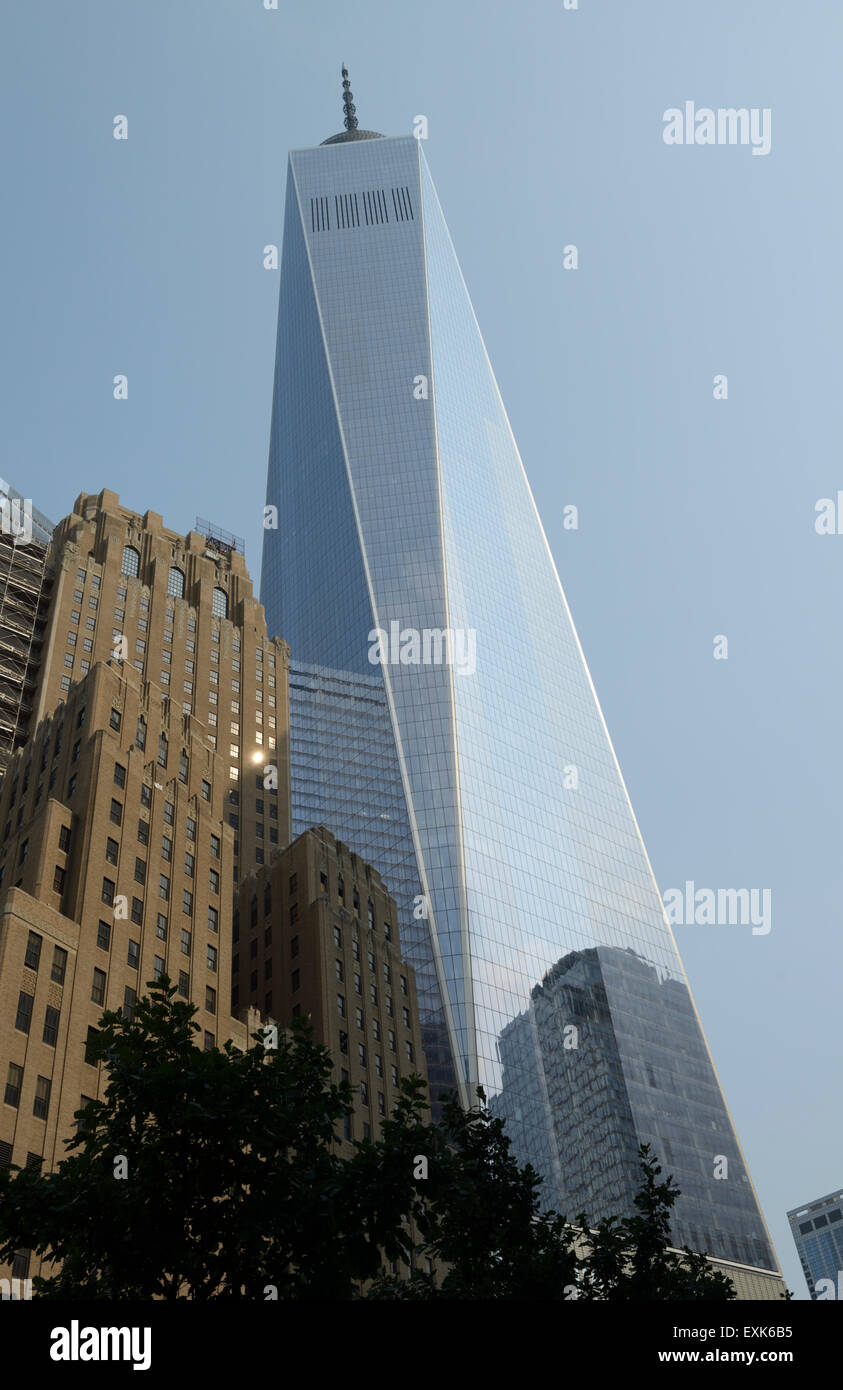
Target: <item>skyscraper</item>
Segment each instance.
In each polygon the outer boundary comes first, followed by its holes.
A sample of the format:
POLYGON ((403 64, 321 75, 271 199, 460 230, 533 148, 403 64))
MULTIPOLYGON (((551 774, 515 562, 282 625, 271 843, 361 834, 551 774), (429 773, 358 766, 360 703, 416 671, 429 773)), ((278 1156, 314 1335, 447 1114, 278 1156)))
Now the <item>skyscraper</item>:
MULTIPOLYGON (((635 1182, 635 1145, 650 1141, 661 1158, 673 1143, 682 1191, 673 1237, 727 1259, 775 1270, 774 1255, 690 996, 680 960, 419 141, 360 130, 345 70, 345 130, 321 145, 291 152, 288 172, 268 486, 262 596, 270 631, 283 633, 295 664, 330 671, 332 681, 374 681, 388 715, 384 777, 404 789, 394 831, 413 846, 417 892, 401 928, 404 949, 415 968, 431 1082, 455 1079, 468 1102, 479 1084, 512 1127, 521 1160, 541 1158, 547 1201, 563 1210, 576 1191, 591 1221, 607 1215, 635 1182), (558 1010, 552 1028, 566 1027, 575 996, 584 989, 599 1018, 561 1074, 543 1034, 548 1010, 558 1010), (535 992, 564 961, 581 963, 564 987, 549 990, 541 1029, 529 1023, 535 992), (595 1066, 605 1075, 600 1103, 616 1113, 598 1126, 585 1099, 594 1095, 595 1066), (602 1164, 589 1150, 596 1138, 611 1147, 623 1139, 602 1164)), ((373 719, 349 703, 322 758, 335 766, 371 745, 373 719)), ((352 786, 343 825, 325 823, 377 866, 398 898, 352 786)))
POLYGON ((810 1295, 812 1300, 836 1300, 843 1297, 843 1190, 839 1190, 799 1208, 788 1211, 787 1215, 810 1295))

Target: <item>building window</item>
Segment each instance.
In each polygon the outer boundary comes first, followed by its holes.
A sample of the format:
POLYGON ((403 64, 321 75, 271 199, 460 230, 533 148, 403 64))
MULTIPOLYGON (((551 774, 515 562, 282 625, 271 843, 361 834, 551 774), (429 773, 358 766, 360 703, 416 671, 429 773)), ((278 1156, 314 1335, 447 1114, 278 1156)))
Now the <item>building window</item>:
POLYGON ((345 999, 342 994, 337 994, 336 998, 337 1000, 337 1005, 339 1016, 344 1018, 346 1016, 345 999))
POLYGON ((161 851, 162 857, 165 861, 170 862, 172 858, 172 840, 166 836, 162 836, 162 849, 161 851))
POLYGON ((336 959, 335 964, 336 977, 338 981, 342 981, 344 977, 343 964, 342 959, 336 959))
POLYGON ((217 999, 216 990, 210 986, 206 986, 205 1008, 208 1013, 215 1015, 217 999))
POLYGON ((151 807, 151 787, 145 783, 141 787, 141 805, 146 808, 151 807))
POLYGON ((409 1011, 406 1007, 402 1009, 402 1020, 405 1027, 408 1028, 410 1027, 410 1016, 409 1011))
POLYGON ((32 1013, 34 1005, 34 996, 24 991, 19 991, 15 1025, 16 1029, 28 1035, 30 1030, 32 1013))
POLYGON ((36 1082, 36 1088, 33 1107, 33 1115, 38 1118, 44 1120, 48 1118, 51 1088, 51 1080, 39 1075, 36 1082))
POLYGON ((159 766, 166 769, 168 758, 168 742, 165 734, 160 735, 157 758, 157 762, 159 766))
POLYGON ((43 1031, 43 1042, 49 1046, 55 1047, 57 1043, 60 1014, 59 1010, 51 1006, 46 1006, 45 1019, 43 1031))
POLYGON ((118 860, 118 851, 119 847, 117 841, 109 837, 107 839, 105 856, 107 861, 112 865, 116 865, 118 860))
POLYGON ((131 919, 134 924, 141 924, 143 917, 143 901, 136 897, 132 897, 131 919))
POLYGON ((99 1005, 103 1005, 105 1001, 106 981, 106 973, 100 969, 94 968, 93 975, 91 997, 92 1001, 99 1005))
POLYGON ((115 885, 114 881, 104 877, 102 884, 102 889, 101 900, 109 906, 113 906, 115 885))
POLYGON ((362 1066, 366 1066, 366 1049, 364 1044, 360 1043, 358 1046, 358 1055, 359 1061, 362 1066))
POLYGON ((340 1029, 339 1036, 339 1044, 340 1052, 344 1054, 348 1054, 348 1034, 340 1029))
POLYGON ((181 952, 189 957, 191 953, 191 934, 189 930, 183 928, 181 931, 181 952))
MULTIPOLYGON (((207 968, 212 971, 216 972, 217 968, 217 948, 212 945, 208 944, 207 949, 207 968)), ((267 964, 271 965, 271 960, 267 964)))
POLYGON ((165 802, 163 817, 166 824, 172 826, 174 823, 174 804, 170 802, 165 802))
POLYGON ((357 1007, 356 1012, 356 1024, 358 1029, 363 1030, 365 1025, 363 1010, 357 1007))
POLYGON ((109 723, 110 728, 116 731, 120 731, 122 720, 121 712, 117 709, 112 707, 110 712, 109 723))
POLYGON ((153 973, 153 979, 156 981, 160 979, 165 969, 165 959, 156 955, 154 956, 153 973))
POLYGON ((186 852, 185 857, 184 871, 187 876, 193 877, 195 862, 193 854, 186 852))
POLYGON ((126 1021, 133 1018, 137 996, 136 991, 133 987, 126 986, 124 990, 123 1017, 126 1021))
POLYGON ((185 915, 192 916, 193 910, 193 895, 191 891, 185 889, 183 892, 183 912, 185 915))
POLYGON ((117 825, 120 826, 122 822, 122 812, 123 808, 121 803, 116 799, 112 798, 111 803, 110 820, 117 825))
POLYGON ((170 885, 170 879, 164 875, 160 875, 159 880, 159 895, 164 901, 169 901, 170 885))
POLYGON ((228 614, 228 598, 226 592, 222 589, 218 587, 214 589, 212 599, 212 616, 216 617, 227 618, 228 614))
POLYGON ((220 838, 212 833, 210 839, 210 848, 211 856, 218 859, 220 856, 220 838))
POLYGON ((126 776, 126 768, 118 763, 115 763, 114 772, 114 783, 123 788, 125 786, 126 776))
POLYGON ((196 836, 196 820, 190 817, 188 817, 186 821, 186 836, 189 841, 195 842, 196 836))
POLYGON ((25 967, 36 972, 39 967, 43 938, 38 934, 30 930, 28 934, 28 938, 24 961, 25 967))
POLYGON ((187 999, 189 995, 189 977, 188 972, 180 971, 179 976, 178 993, 187 999))
POLYGON ((381 1041, 381 1028, 378 1019, 373 1019, 372 1025, 374 1041, 381 1041))
POLYGON ((137 830, 137 837, 139 842, 143 845, 148 845, 149 835, 149 826, 148 822, 139 818, 137 830))
POLYGON ((130 939, 128 943, 127 963, 131 969, 138 970, 140 962, 140 942, 130 939))
POLYGON ((185 577, 182 571, 174 567, 169 568, 167 594, 177 598, 184 598, 185 577))
POLYGON ((108 951, 110 943, 111 925, 106 921, 100 919, 98 923, 97 945, 101 949, 108 951))
POLYGON ((294 936, 290 942, 290 955, 294 958, 298 956, 299 952, 299 936, 294 936))
POLYGON ((183 750, 179 759, 179 766, 178 777, 180 782, 187 785, 188 777, 188 758, 183 750))
POLYGON ((19 1104, 24 1072, 22 1067, 14 1063, 9 1063, 4 1100, 5 1104, 17 1108, 19 1104))
POLYGON ((210 891, 215 894, 219 894, 219 873, 214 870, 210 870, 209 875, 209 879, 210 891))
POLYGON ((206 801, 210 801, 210 794, 211 790, 210 785, 207 781, 203 780, 201 786, 201 790, 202 798, 206 801))
POLYGON ((138 550, 131 546, 124 546, 122 556, 121 573, 130 577, 137 577, 139 574, 139 566, 140 556, 138 550))
POLYGON ((89 1026, 87 1030, 86 1038, 84 1059, 86 1064, 91 1065, 96 1065, 96 1058, 94 1054, 94 1041, 98 1035, 98 1031, 95 1027, 89 1026))
POLYGON ((157 915, 156 935, 159 939, 167 941, 167 919, 165 915, 159 912, 157 915))
POLYGON ((209 906, 208 913, 208 930, 217 935, 218 931, 218 910, 212 906, 209 906))
POLYGON ((414 1052, 413 1045, 411 1041, 407 1040, 405 1043, 406 1053, 408 1060, 412 1062, 414 1059, 414 1052))

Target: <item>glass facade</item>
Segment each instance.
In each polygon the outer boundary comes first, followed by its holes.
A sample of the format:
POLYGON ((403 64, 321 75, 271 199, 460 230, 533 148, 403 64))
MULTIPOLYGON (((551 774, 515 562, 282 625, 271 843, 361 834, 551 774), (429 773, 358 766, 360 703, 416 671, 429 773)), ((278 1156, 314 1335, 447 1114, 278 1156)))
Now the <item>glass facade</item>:
POLYGON ((843 1299, 843 1189, 813 1202, 806 1206, 788 1212, 787 1216, 800 1259, 811 1299, 823 1301, 843 1299))
POLYGON ((772 1250, 685 981, 684 973, 419 142, 404 136, 343 141, 290 154, 267 501, 278 509, 278 527, 265 533, 262 596, 270 629, 289 641, 299 676, 312 680, 292 693, 292 761, 298 830, 315 814, 378 868, 409 919, 401 934, 417 972, 437 1081, 453 1074, 467 1100, 481 1084, 496 1111, 505 1115, 519 1155, 542 1171, 547 1203, 594 1220, 628 1205, 637 1179, 635 1146, 649 1140, 682 1189, 674 1237, 718 1256, 775 1269, 772 1250), (371 692, 372 705, 350 697, 326 718, 326 696, 342 682, 371 692), (381 804, 399 832, 390 846, 377 821, 381 804), (377 762, 378 785, 355 784, 356 771, 377 762))

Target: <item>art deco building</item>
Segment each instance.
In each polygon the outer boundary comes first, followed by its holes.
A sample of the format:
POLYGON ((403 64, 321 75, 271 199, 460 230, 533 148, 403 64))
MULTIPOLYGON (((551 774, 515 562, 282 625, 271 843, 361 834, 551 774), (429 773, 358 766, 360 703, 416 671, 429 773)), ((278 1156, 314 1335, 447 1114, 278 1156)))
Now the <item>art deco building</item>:
MULTIPOLYGON (((181 996, 197 1004, 201 1043, 209 1048, 230 1039, 243 1049, 260 1021, 253 1010, 243 1023, 230 1018, 231 897, 234 833, 225 818, 229 786, 227 762, 210 747, 205 727, 127 665, 97 663, 12 758, 0 797, 0 1056, 1 1061, 0 1162, 58 1164, 74 1125, 74 1113, 89 1099, 103 1096, 104 1076, 90 1055, 90 1041, 104 1009, 131 1009, 147 982, 167 972, 181 996)), ((21 1279, 31 1273, 24 1254, 13 1274, 21 1279)))
POLYGON ((288 649, 282 640, 268 638, 262 606, 254 597, 240 541, 207 525, 184 536, 164 527, 161 515, 147 510, 142 516, 120 506, 116 493, 105 490, 97 495, 80 494, 72 513, 55 528, 51 561, 55 577, 37 697, 37 718, 51 712, 97 661, 108 661, 116 651, 143 679, 159 688, 181 712, 197 717, 226 766, 225 819, 234 831, 234 857, 227 876, 230 891, 242 873, 265 862, 272 847, 290 842, 287 674, 288 649))
POLYGON ((306 831, 268 865, 242 880, 233 931, 233 972, 235 1004, 250 1003, 286 1026, 297 1014, 309 1017, 317 1039, 331 1051, 338 1079, 349 1079, 357 1094, 355 1114, 346 1121, 346 1139, 377 1138, 382 1118, 390 1114, 397 1099, 401 1078, 413 1074, 426 1078, 413 969, 402 958, 396 906, 377 872, 321 826, 306 831))
POLYGON ((31 718, 41 656, 52 578, 47 561, 52 524, 7 481, 0 479, 0 635, 0 780, 12 752, 25 741, 31 718))
MULTIPOLYGON (((545 1199, 559 1208, 572 1188, 585 1191, 591 1220, 607 1215, 604 1171, 615 1172, 618 1192, 629 1191, 634 1144, 594 1156, 590 1103, 561 1118, 535 1097, 555 1090, 539 1038, 519 1031, 518 1050, 532 1053, 504 1076, 507 1039, 550 969, 572 953, 596 953, 604 994, 600 1042, 617 1082, 618 1121, 633 1140, 651 1139, 659 1155, 679 1128, 692 1182, 677 1207, 675 1232, 707 1230, 712 1253, 775 1271, 776 1260, 693 1004, 678 1032, 667 986, 646 997, 656 1014, 638 1018, 643 1002, 611 966, 614 952, 633 951, 657 978, 687 992, 687 981, 419 140, 360 130, 345 73, 345 130, 318 146, 292 151, 288 171, 267 495, 278 526, 265 532, 262 595, 270 630, 284 632, 297 670, 327 674, 336 689, 366 683, 387 717, 381 783, 401 788, 400 804, 388 811, 397 855, 411 847, 410 884, 400 884, 402 948, 417 972, 420 1016, 432 1087, 456 1080, 467 1102, 479 1083, 515 1124, 528 1113, 535 1129, 517 1156, 547 1151, 545 1199), (711 1186, 707 1181, 719 1152, 727 1155, 729 1179, 711 1186), (716 1125, 701 1125, 692 1098, 701 1088, 716 1125)), ((327 825, 379 867, 380 829, 362 815, 352 776, 372 743, 374 705, 346 699, 341 718, 324 719, 324 681, 298 691, 300 729, 320 728, 331 742, 318 753, 325 769, 347 764, 347 803, 327 825)), ((317 803, 307 783, 319 766, 301 740, 293 780, 317 803)), ((593 1095, 586 1054, 565 1087, 593 1095)), ((530 209, 525 210, 523 254, 529 254, 530 209)), ((616 1131, 608 1121, 600 1131, 611 1149, 616 1131)))

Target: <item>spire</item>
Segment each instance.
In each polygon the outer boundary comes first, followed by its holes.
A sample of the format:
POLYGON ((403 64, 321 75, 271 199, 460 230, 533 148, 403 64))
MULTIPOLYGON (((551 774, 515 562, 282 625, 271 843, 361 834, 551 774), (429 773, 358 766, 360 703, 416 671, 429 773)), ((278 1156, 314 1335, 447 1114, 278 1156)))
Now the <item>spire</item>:
POLYGON ((350 87, 348 70, 343 62, 342 69, 344 99, 343 103, 345 115, 344 126, 347 131, 357 131, 358 123, 356 116, 356 108, 353 101, 353 94, 350 87))
POLYGON ((344 62, 341 68, 342 76, 344 120, 344 130, 321 143, 325 145, 329 145, 367 139, 384 138, 377 132, 358 129, 358 121, 356 115, 356 110, 350 85, 348 70, 344 62))

